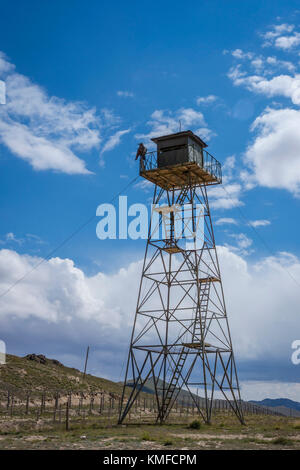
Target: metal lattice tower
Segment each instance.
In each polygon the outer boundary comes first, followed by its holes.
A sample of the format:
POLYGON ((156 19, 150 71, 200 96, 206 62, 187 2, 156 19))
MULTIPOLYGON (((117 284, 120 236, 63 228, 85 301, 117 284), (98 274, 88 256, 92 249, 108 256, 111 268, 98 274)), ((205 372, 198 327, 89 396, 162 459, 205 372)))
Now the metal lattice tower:
POLYGON ((143 387, 150 384, 154 389, 157 407, 157 422, 165 422, 181 391, 185 389, 205 422, 210 422, 214 395, 217 389, 222 398, 226 399, 239 420, 243 423, 243 418, 238 380, 225 304, 219 265, 207 194, 207 186, 221 183, 221 164, 203 149, 207 145, 189 130, 153 139, 157 146, 157 152, 148 153, 140 162, 140 175, 155 184, 152 215, 138 296, 135 319, 131 338, 120 411, 119 422, 123 422, 143 387), (200 401, 195 394, 196 390, 204 397, 200 401), (129 398, 125 393, 126 388, 129 393, 129 398))

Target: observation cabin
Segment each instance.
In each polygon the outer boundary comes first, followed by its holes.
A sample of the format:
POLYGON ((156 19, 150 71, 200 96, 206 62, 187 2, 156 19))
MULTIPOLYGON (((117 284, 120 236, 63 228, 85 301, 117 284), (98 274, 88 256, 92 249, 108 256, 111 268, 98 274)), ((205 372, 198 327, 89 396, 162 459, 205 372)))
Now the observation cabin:
POLYGON ((146 153, 145 158, 140 160, 140 175, 155 184, 164 189, 178 189, 187 185, 194 186, 211 185, 220 184, 222 180, 221 164, 210 154, 205 150, 207 144, 190 130, 180 132, 150 139, 158 146, 156 151, 146 153))

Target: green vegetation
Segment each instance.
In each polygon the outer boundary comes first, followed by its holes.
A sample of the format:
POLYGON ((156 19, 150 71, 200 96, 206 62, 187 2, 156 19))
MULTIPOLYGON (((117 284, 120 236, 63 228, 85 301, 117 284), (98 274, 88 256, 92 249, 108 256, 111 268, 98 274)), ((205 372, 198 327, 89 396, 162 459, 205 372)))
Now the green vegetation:
POLYGON ((192 429, 197 429, 197 430, 201 428, 201 424, 199 420, 194 420, 189 424, 189 428, 192 429))
POLYGON ((0 367, 0 449, 163 449, 169 446, 175 449, 275 449, 300 449, 300 420, 272 415, 245 415, 246 425, 242 427, 234 415, 226 411, 214 410, 210 426, 205 424, 194 408, 175 409, 170 413, 168 422, 162 425, 155 424, 156 415, 153 409, 153 396, 142 393, 142 397, 148 397, 148 406, 144 415, 144 406, 147 401, 142 399, 138 405, 134 405, 123 424, 118 426, 118 398, 122 389, 122 385, 100 378, 87 375, 84 381, 80 371, 49 361, 43 364, 14 356, 8 356, 8 364, 0 367), (86 397, 84 402, 79 401, 80 395, 74 393, 69 411, 69 430, 66 432, 66 399, 68 391, 85 393, 86 397), (42 407, 41 396, 43 390, 61 392, 59 405, 57 408, 53 397, 42 407), (105 406, 101 407, 101 394, 92 402, 92 392, 102 391, 105 398, 105 406), (26 390, 30 390, 32 399, 29 408, 25 407, 26 390), (15 400, 11 401, 8 408, 6 392, 9 387, 15 400), (110 401, 111 394, 116 396, 113 407, 110 401))
POLYGON ((122 390, 122 385, 108 380, 87 374, 83 381, 83 373, 76 369, 49 363, 43 364, 23 358, 11 355, 7 355, 7 364, 0 366, 0 392, 9 389, 22 398, 27 390, 31 391, 34 394, 40 394, 42 390, 53 391, 60 391, 65 392, 72 391, 77 392, 84 391, 89 392, 103 390, 116 394, 120 394, 122 390))

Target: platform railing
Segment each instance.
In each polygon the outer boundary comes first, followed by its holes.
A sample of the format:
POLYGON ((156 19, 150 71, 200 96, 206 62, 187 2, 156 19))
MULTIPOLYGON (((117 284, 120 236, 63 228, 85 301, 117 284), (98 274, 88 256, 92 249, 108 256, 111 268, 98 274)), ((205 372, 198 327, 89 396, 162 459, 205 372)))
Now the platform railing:
MULTIPOLYGON (((215 159, 210 153, 203 149, 202 148, 202 152, 199 152, 199 148, 192 145, 182 146, 183 151, 187 148, 188 162, 194 162, 198 164, 203 170, 207 172, 215 178, 220 184, 222 180, 222 175, 221 166, 220 162, 215 159)), ((152 151, 146 153, 145 157, 140 159, 140 174, 144 172, 153 170, 158 169, 158 155, 157 151, 152 151)), ((183 165, 187 162, 182 162, 183 165)))

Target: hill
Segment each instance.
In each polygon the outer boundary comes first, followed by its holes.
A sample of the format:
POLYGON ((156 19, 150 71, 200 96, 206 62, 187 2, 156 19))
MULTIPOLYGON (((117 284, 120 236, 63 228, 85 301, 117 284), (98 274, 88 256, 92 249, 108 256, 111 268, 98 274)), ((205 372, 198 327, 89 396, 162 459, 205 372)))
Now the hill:
POLYGON ((7 363, 4 365, 0 365, 0 392, 4 393, 9 390, 17 396, 21 396, 28 391, 34 394, 38 394, 44 390, 66 392, 70 391, 79 392, 90 392, 102 390, 106 392, 112 393, 120 395, 122 391, 122 385, 112 381, 86 374, 83 380, 83 374, 78 369, 66 367, 58 361, 54 359, 49 359, 42 355, 31 354, 25 357, 20 357, 12 355, 7 355, 6 358, 7 363))
POLYGON ((300 403, 286 398, 282 398, 274 399, 267 398, 260 401, 257 401, 251 400, 251 403, 258 405, 267 407, 277 411, 287 416, 300 417, 300 403))
POLYGON ((253 403, 259 404, 270 407, 274 407, 283 406, 287 408, 294 409, 300 412, 300 403, 286 398, 282 398, 274 399, 266 398, 266 399, 259 401, 250 401, 253 403))

